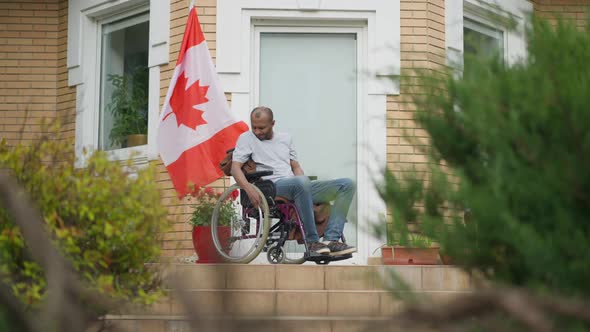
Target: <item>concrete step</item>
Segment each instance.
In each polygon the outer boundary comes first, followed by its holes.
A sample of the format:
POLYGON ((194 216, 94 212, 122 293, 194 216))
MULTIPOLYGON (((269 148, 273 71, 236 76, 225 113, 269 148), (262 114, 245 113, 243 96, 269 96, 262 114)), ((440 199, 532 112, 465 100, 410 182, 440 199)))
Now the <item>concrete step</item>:
POLYGON ((375 317, 368 317, 364 319, 351 319, 347 317, 299 317, 279 318, 275 317, 264 319, 232 318, 232 320, 222 319, 207 319, 196 321, 193 326, 185 317, 175 317, 171 316, 163 317, 155 316, 147 318, 139 318, 132 316, 128 316, 109 321, 109 325, 113 327, 118 331, 131 332, 191 332, 198 331, 215 332, 220 331, 229 332, 233 331, 246 332, 274 332, 278 331, 285 332, 364 332, 368 331, 391 332, 432 332, 437 330, 415 327, 400 326, 397 322, 385 318, 375 317))
POLYGON ((472 286, 472 281, 470 276, 458 268, 450 266, 440 265, 418 266, 337 266, 305 265, 225 265, 203 264, 171 264, 164 266, 166 276, 175 276, 179 278, 181 283, 171 278, 165 278, 165 287, 170 290, 181 289, 185 290, 206 289, 210 290, 227 289, 244 290, 248 289, 263 290, 383 290, 384 288, 401 289, 403 285, 393 281, 391 276, 394 272, 411 288, 417 291, 461 291, 470 290, 472 286))
POLYGON ((447 266, 339 266, 299 265, 224 265, 173 264, 164 266, 165 276, 166 297, 148 309, 141 308, 107 316, 110 321, 127 326, 127 331, 155 331, 160 332, 189 331, 188 318, 196 312, 214 322, 228 321, 227 316, 240 321, 242 325, 254 320, 272 330, 280 324, 281 330, 299 329, 303 326, 324 331, 345 331, 366 328, 367 324, 383 321, 404 308, 404 298, 414 294, 427 301, 442 304, 459 294, 472 291, 473 285, 472 278, 458 268, 447 266), (189 311, 182 300, 191 302, 189 311), (415 292, 410 292, 406 286, 410 287, 415 292), (395 273, 399 278, 391 277, 395 273))

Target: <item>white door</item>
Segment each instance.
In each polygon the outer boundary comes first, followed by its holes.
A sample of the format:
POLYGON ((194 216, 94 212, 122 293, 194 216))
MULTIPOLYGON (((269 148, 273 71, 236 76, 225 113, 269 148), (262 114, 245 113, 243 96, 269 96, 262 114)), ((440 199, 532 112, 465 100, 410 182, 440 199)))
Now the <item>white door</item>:
MULTIPOLYGON (((258 83, 257 104, 270 107, 274 111, 276 121, 275 130, 286 132, 292 135, 300 162, 306 174, 323 180, 347 177, 356 181, 358 172, 357 121, 358 64, 357 33, 351 32, 328 33, 308 32, 291 29, 284 32, 277 32, 275 28, 273 32, 261 30, 257 35, 259 50, 257 79, 258 83)), ((351 221, 345 227, 346 241, 356 246, 358 238, 356 223, 357 200, 356 195, 347 218, 351 221)))

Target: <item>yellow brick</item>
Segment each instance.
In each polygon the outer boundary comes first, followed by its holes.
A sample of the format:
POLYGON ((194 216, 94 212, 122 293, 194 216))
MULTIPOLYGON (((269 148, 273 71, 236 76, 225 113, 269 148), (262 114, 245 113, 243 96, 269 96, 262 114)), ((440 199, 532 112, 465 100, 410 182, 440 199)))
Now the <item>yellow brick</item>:
POLYGON ((43 17, 20 17, 21 23, 25 23, 40 24, 47 23, 47 19, 49 18, 43 17))
POLYGON ((19 9, 21 8, 19 3, 17 2, 7 2, 0 4, 0 8, 3 9, 19 9))
POLYGON ((17 17, 23 17, 34 16, 34 12, 33 11, 23 10, 10 9, 8 12, 9 17, 10 16, 17 17))
POLYGON ((416 27, 423 27, 427 26, 427 20, 425 19, 417 19, 413 18, 409 19, 403 19, 403 18, 399 21, 401 21, 401 25, 405 26, 416 27))
POLYGON ((57 15, 57 11, 43 10, 38 10, 34 12, 34 15, 38 17, 51 17, 57 15))
MULTIPOLYGON (((0 31, 0 38, 15 38, 19 37, 19 32, 15 31, 0 31)), ((10 42, 12 42, 11 40, 10 42)))
POLYGON ((438 15, 441 17, 442 17, 443 22, 444 20, 445 12, 444 7, 437 6, 433 4, 428 4, 427 8, 429 9, 427 10, 438 15))
POLYGON ((412 2, 402 1, 400 4, 400 9, 403 10, 426 10, 427 8, 427 3, 425 2, 412 2))
POLYGON ((202 24, 202 28, 203 32, 215 32, 216 30, 216 26, 213 24, 202 24))

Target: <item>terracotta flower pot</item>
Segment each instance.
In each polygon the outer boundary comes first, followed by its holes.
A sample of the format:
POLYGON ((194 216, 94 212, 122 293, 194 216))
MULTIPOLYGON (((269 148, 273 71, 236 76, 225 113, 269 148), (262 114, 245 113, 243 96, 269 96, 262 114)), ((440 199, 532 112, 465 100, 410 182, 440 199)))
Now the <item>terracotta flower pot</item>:
MULTIPOLYGON (((196 263, 204 264, 209 263, 223 263, 223 258, 218 254, 212 239, 211 230, 211 226, 194 226, 192 234, 193 243, 198 259, 196 263)), ((231 232, 229 226, 222 226, 217 228, 221 243, 225 240, 229 240, 231 232)))
POLYGON ((392 265, 394 264, 393 253, 393 248, 391 247, 386 246, 381 248, 382 260, 382 264, 387 265, 392 265))
POLYGON ((382 261, 384 265, 433 265, 440 264, 439 252, 439 248, 435 247, 429 248, 416 248, 396 246, 394 247, 382 247, 382 261))
POLYGON ((449 255, 443 254, 440 255, 442 261, 444 265, 450 265, 454 264, 454 262, 452 258, 449 255))

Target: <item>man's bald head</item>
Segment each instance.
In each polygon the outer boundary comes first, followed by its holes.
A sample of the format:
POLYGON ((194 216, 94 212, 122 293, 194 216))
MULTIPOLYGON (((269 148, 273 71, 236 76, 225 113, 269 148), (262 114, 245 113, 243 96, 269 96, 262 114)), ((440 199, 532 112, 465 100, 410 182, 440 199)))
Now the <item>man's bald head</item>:
POLYGON ((274 124, 273 113, 271 109, 264 106, 260 106, 253 109, 251 113, 251 127, 253 132, 259 140, 267 140, 272 139, 273 135, 273 128, 274 124))
POLYGON ((270 121, 272 122, 274 120, 274 116, 272 110, 268 107, 263 106, 259 106, 255 108, 254 108, 251 113, 251 117, 252 121, 254 119, 261 120, 265 117, 270 121))

